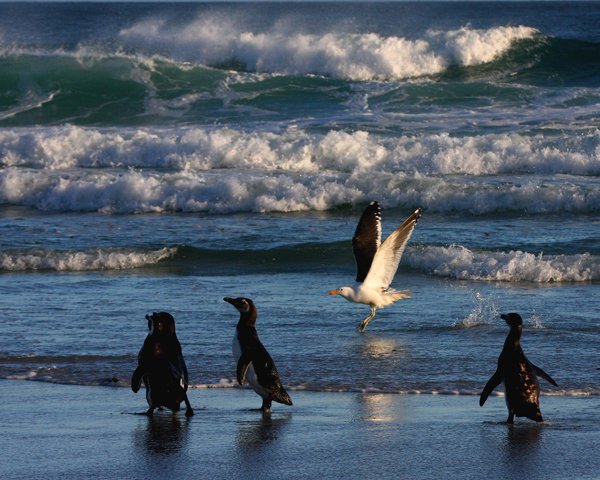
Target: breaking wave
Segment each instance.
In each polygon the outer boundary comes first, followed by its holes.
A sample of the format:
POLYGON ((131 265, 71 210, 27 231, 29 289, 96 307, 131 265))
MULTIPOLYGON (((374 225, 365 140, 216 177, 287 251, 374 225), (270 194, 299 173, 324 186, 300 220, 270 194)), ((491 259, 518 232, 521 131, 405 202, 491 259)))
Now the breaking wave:
POLYGON ((600 195, 595 178, 600 174, 600 132, 558 139, 514 134, 499 134, 460 138, 444 134, 389 138, 358 131, 351 133, 333 131, 323 135, 313 134, 292 128, 282 133, 241 131, 228 128, 213 129, 191 128, 159 129, 99 129, 65 126, 29 130, 7 129, 0 132, 0 191, 0 203, 28 206, 47 211, 96 211, 112 213, 185 211, 190 212, 284 212, 328 209, 377 198, 391 206, 421 206, 433 212, 468 212, 476 214, 518 211, 533 213, 579 212, 584 213, 600 211, 600 195))
MULTIPOLYGON (((335 265, 343 269, 348 268, 348 255, 346 242, 336 242, 328 244, 310 243, 263 249, 243 250, 228 250, 208 249, 189 246, 168 247, 148 251, 99 249, 91 251, 75 252, 32 250, 5 252, 0 254, 0 271, 10 272, 40 270, 63 271, 116 270, 140 268, 160 264, 168 267, 207 275, 268 270, 277 272, 318 271, 323 269, 323 258, 327 259, 327 269, 335 265)), ((473 251, 465 246, 408 246, 400 266, 430 275, 460 280, 479 281, 526 282, 545 284, 565 282, 594 282, 600 280, 600 257, 587 253, 568 255, 547 255, 522 251, 473 251)), ((455 328, 466 328, 483 323, 488 319, 498 317, 494 299, 478 298, 471 315, 455 328)))
POLYGON ((102 249, 81 252, 69 252, 42 250, 32 250, 17 252, 0 252, 0 271, 16 272, 36 270, 67 271, 116 270, 133 269, 155 264, 174 255, 176 248, 163 248, 158 250, 145 252, 102 249))
POLYGON ((489 62, 508 50, 515 41, 532 38, 539 34, 535 29, 523 26, 498 27, 482 30, 465 27, 450 31, 428 31, 423 38, 412 39, 396 36, 385 36, 375 33, 337 33, 311 34, 289 30, 290 25, 286 23, 284 28, 275 27, 265 32, 247 31, 221 18, 217 21, 210 17, 193 20, 185 25, 175 25, 164 19, 147 19, 121 31, 119 37, 126 46, 141 52, 157 52, 174 59, 206 65, 240 65, 250 71, 284 74, 316 74, 351 80, 395 80, 440 73, 452 65, 472 66, 489 62))
POLYGON ((380 136, 359 130, 354 132, 332 131, 319 136, 293 127, 281 133, 255 131, 251 132, 229 128, 210 129, 187 127, 183 128, 109 129, 85 128, 67 125, 60 127, 0 130, 0 165, 7 167, 29 167, 48 170, 83 168, 156 168, 195 172, 223 169, 272 170, 307 173, 323 172, 354 173, 384 172, 398 174, 443 175, 547 174, 600 175, 600 131, 595 130, 586 135, 553 138, 545 135, 494 134, 466 137, 439 134, 392 137, 380 136))
POLYGON ((414 247, 408 251, 404 261, 413 268, 420 270, 432 275, 462 280, 514 282, 552 283, 557 282, 582 282, 597 281, 600 277, 600 258, 587 253, 574 255, 548 255, 517 251, 504 252, 474 251, 462 246, 436 247, 414 247))

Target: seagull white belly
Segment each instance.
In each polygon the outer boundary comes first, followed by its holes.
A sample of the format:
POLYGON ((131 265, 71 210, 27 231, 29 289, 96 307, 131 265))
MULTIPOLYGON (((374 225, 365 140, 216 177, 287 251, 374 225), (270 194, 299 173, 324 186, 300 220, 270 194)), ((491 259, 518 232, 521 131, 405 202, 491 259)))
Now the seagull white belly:
POLYGON ((371 288, 365 287, 364 285, 360 285, 358 288, 357 296, 356 300, 360 303, 372 306, 378 308, 382 308, 394 302, 387 301, 384 294, 379 290, 371 288))
POLYGON ((358 289, 358 296, 357 294, 358 303, 363 303, 379 308, 383 308, 392 304, 401 299, 410 298, 410 291, 407 290, 399 291, 393 289, 383 290, 368 287, 363 284, 358 289))

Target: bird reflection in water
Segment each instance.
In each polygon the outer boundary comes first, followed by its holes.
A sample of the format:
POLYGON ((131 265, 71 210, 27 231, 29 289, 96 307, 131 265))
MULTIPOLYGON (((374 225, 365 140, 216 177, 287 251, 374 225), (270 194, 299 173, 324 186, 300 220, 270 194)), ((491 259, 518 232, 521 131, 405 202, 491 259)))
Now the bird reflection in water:
POLYGON ((543 425, 526 423, 522 425, 508 425, 507 432, 507 440, 506 445, 508 450, 518 450, 524 452, 530 452, 537 449, 542 431, 544 427, 543 425))
POLYGON ((506 428, 506 441, 504 446, 502 455, 506 478, 526 478, 531 476, 535 476, 538 472, 538 454, 541 436, 544 426, 540 424, 523 423, 518 425, 508 425, 506 428))
POLYGON ((252 449, 259 448, 264 445, 276 441, 279 437, 282 429, 291 418, 292 414, 288 412, 280 414, 276 416, 270 413, 266 413, 258 417, 254 420, 244 420, 239 423, 239 431, 237 439, 240 448, 247 449, 252 449))
POLYGON ((373 358, 390 358, 401 354, 399 346, 395 340, 375 337, 371 337, 361 344, 361 354, 366 357, 373 358))
POLYGON ((183 418, 179 415, 164 411, 151 417, 149 417, 145 428, 141 434, 143 447, 150 453, 169 455, 179 452, 185 444, 187 438, 189 417, 183 418))

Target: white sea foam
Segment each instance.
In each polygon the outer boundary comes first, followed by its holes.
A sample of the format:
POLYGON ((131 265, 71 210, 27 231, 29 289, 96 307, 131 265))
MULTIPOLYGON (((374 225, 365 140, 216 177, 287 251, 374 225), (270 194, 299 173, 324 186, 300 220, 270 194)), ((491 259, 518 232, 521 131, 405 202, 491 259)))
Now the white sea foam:
POLYGON ((37 380, 38 372, 35 370, 31 370, 24 373, 20 374, 7 375, 5 378, 9 380, 37 380))
POLYGON ((213 389, 211 388, 220 389, 238 388, 240 387, 236 379, 230 378, 232 379, 226 378, 222 378, 216 383, 206 383, 194 384, 189 386, 190 389, 213 389))
POLYGON ((7 252, 0 253, 0 271, 17 271, 40 270, 69 271, 110 270, 117 270, 137 268, 158 263, 162 260, 172 257, 176 252, 176 248, 163 248, 155 251, 142 252, 101 249, 82 252, 68 252, 37 250, 11 253, 7 252))
POLYGON ((72 126, 23 129, 1 129, 0 134, 0 166, 28 166, 53 170, 83 167, 152 167, 191 171, 202 171, 225 168, 231 169, 272 170, 298 172, 323 172, 358 173, 379 172, 430 175, 443 175, 546 174, 600 175, 600 130, 588 134, 553 140, 541 135, 531 137, 514 134, 495 134, 470 137, 454 137, 444 134, 392 137, 382 137, 363 131, 352 132, 332 131, 324 135, 309 134, 299 129, 291 128, 281 133, 259 131, 249 132, 227 128, 208 129, 185 127, 169 129, 97 129, 72 126))
POLYGON ((353 80, 378 80, 401 79, 439 73, 451 65, 475 65, 489 62, 509 49, 514 41, 533 37, 538 33, 535 29, 523 26, 496 27, 484 30, 465 27, 451 31, 429 31, 421 38, 416 39, 367 33, 330 32, 322 34, 309 34, 296 29, 287 21, 265 32, 251 32, 239 27, 234 21, 203 16, 184 25, 175 25, 163 19, 147 19, 121 31, 119 36, 126 46, 142 52, 158 52, 173 59, 207 65, 225 63, 232 60, 243 62, 249 71, 292 74, 317 74, 353 80))
POLYGON ((534 213, 563 212, 596 212, 600 210, 600 190, 589 183, 568 179, 563 181, 552 179, 524 179, 522 183, 512 181, 496 183, 483 180, 475 182, 462 178, 432 178, 383 173, 359 174, 306 174, 274 171, 266 172, 233 171, 189 172, 161 172, 140 170, 110 171, 80 171, 49 174, 44 171, 10 167, 0 171, 0 203, 29 206, 45 211, 95 211, 107 213, 154 212, 175 211, 224 213, 253 211, 260 212, 323 211, 343 204, 361 202, 376 198, 388 205, 409 206, 421 205, 432 212, 462 211, 477 214, 514 211, 534 213))
POLYGON ((44 210, 126 212, 203 211, 221 212, 325 210, 344 203, 361 202, 376 198, 389 205, 418 205, 435 212, 466 211, 478 214, 501 211, 554 212, 591 212, 600 210, 600 192, 594 177, 600 174, 600 131, 568 139, 559 147, 542 136, 486 135, 478 137, 454 138, 447 135, 425 135, 418 137, 381 137, 362 131, 350 133, 335 131, 322 135, 312 134, 293 128, 283 132, 246 132, 229 128, 99 129, 63 126, 37 129, 2 129, 0 135, 0 197, 0 202, 33 207, 44 210))
MULTIPOLYGON (((462 246, 437 247, 428 246, 407 248, 403 262, 411 267, 424 271, 429 274, 464 280, 519 282, 551 283, 556 282, 581 282, 598 281, 600 277, 600 258, 587 253, 574 255, 550 255, 536 254, 520 251, 500 252, 474 251, 462 246)), ((477 315, 477 309, 473 314, 477 315)))

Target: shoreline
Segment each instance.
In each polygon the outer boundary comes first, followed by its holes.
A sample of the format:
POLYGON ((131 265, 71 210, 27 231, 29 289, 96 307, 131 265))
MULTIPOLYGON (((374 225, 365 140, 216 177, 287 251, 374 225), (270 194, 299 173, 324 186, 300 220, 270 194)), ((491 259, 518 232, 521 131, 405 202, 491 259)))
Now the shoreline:
POLYGON ((133 394, 129 389, 64 385, 18 380, 0 380, 3 403, 1 410, 4 460, 0 466, 0 477, 8 479, 69 478, 253 478, 366 478, 375 475, 379 478, 438 478, 456 475, 460 478, 600 478, 600 397, 542 397, 541 406, 546 422, 539 425, 526 419, 517 419, 514 426, 505 425, 506 413, 503 397, 490 397, 483 408, 478 407, 476 397, 455 395, 324 392, 292 391, 293 407, 275 404, 270 415, 264 416, 259 412, 260 398, 250 390, 234 388, 220 389, 191 389, 188 394, 195 411, 195 416, 187 420, 183 413, 159 412, 151 419, 137 414, 146 410, 144 393, 133 394))

